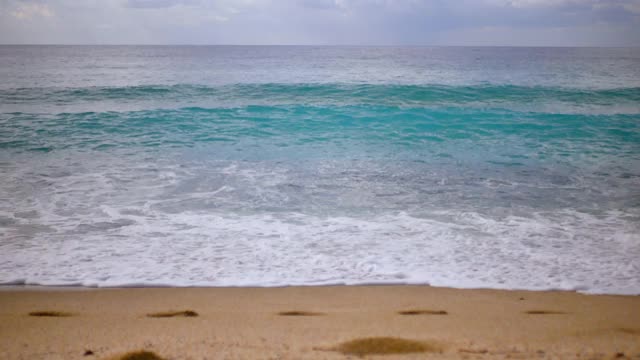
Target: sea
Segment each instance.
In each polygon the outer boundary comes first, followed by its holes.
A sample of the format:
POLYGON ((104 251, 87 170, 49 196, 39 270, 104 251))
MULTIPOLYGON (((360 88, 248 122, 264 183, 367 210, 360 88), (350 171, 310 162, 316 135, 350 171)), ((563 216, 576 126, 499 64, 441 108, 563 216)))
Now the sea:
POLYGON ((602 294, 640 294, 640 48, 249 46, 0 46, 0 284, 101 287, 152 286, 257 286, 389 284, 421 284, 460 288, 566 290, 602 294))

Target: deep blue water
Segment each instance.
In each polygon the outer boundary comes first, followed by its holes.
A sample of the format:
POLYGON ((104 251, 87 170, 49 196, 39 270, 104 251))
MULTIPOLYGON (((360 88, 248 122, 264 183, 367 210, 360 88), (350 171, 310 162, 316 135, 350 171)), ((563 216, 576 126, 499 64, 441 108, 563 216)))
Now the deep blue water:
POLYGON ((426 283, 445 286, 576 290, 600 293, 640 294, 640 49, 610 48, 236 47, 0 46, 0 283, 111 285, 264 285, 350 283, 426 283))

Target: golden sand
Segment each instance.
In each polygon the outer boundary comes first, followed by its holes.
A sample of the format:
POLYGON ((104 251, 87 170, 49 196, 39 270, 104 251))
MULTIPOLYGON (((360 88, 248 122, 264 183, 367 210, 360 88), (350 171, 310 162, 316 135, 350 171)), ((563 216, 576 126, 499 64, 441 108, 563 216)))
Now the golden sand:
POLYGON ((245 288, 203 288, 79 289, 7 288, 0 291, 0 359, 342 359, 362 357, 376 359, 640 359, 640 296, 596 296, 565 292, 539 292, 453 289, 422 286, 338 286, 332 287, 245 288))

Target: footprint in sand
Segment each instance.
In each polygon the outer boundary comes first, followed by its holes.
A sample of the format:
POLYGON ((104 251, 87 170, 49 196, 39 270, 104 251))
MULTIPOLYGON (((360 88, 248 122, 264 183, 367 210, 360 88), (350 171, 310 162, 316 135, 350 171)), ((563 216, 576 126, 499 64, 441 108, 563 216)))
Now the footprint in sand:
POLYGON ((543 310, 529 310, 524 312, 526 313, 524 314, 535 315, 555 315, 566 314, 566 312, 557 311, 543 310))
POLYGON ((640 335, 640 329, 630 328, 618 328, 617 331, 627 334, 632 335, 640 335))
POLYGON ((111 358, 109 360, 165 360, 165 359, 152 352, 148 351, 132 351, 134 352, 129 352, 125 354, 111 358))
POLYGON ((38 317, 68 317, 72 316, 72 314, 67 312, 53 311, 33 311, 28 314, 29 316, 38 317))
POLYGON ((181 317, 197 317, 198 313, 194 311, 190 310, 186 310, 182 311, 172 311, 153 313, 147 314, 147 317, 156 318, 160 318, 181 317))
POLYGON ((287 311, 279 312, 278 315, 283 316, 320 316, 325 315, 324 313, 316 312, 304 311, 300 311, 294 310, 296 311, 287 311))
POLYGON ((442 347, 435 343, 424 341, 420 341, 391 337, 369 337, 367 338, 360 338, 345 342, 335 347, 321 350, 328 350, 340 352, 346 355, 354 355, 358 356, 373 355, 407 354, 412 353, 442 353, 442 347))
POLYGON ((448 315, 448 312, 443 310, 435 310, 415 309, 410 309, 412 310, 408 310, 398 311, 398 314, 403 315, 448 315))

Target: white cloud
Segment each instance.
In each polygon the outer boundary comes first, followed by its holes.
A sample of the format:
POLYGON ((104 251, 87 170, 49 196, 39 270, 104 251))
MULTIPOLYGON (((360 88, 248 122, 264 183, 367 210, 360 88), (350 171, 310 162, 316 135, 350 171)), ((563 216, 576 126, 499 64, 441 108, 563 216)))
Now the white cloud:
POLYGON ((274 0, 0 0, 0 43, 210 44, 459 44, 510 45, 541 44, 631 44, 640 45, 640 0, 274 0))
POLYGON ((631 1, 631 2, 623 4, 622 6, 627 10, 637 15, 640 15, 640 1, 631 1))
POLYGON ((599 0, 485 0, 485 3, 496 6, 504 6, 519 9, 532 9, 574 7, 590 7, 595 6, 600 3, 612 3, 618 1, 636 1, 634 0, 605 0, 607 1, 599 0))
POLYGON ((33 3, 28 3, 17 6, 18 7, 9 13, 16 18, 22 20, 29 20, 35 17, 53 17, 54 13, 47 4, 33 3))
POLYGON ((589 0, 509 0, 508 2, 511 6, 519 8, 534 7, 556 7, 570 5, 576 5, 587 4, 589 5, 595 1, 589 0))

